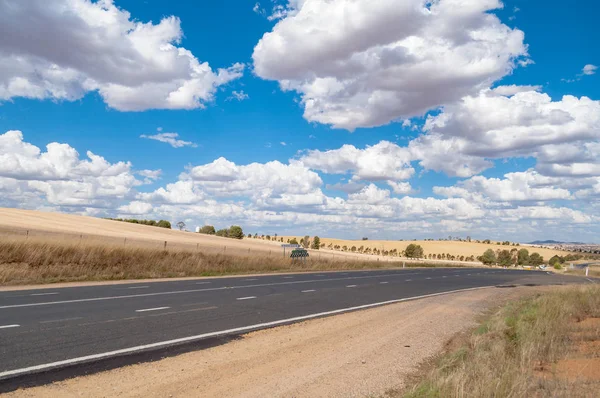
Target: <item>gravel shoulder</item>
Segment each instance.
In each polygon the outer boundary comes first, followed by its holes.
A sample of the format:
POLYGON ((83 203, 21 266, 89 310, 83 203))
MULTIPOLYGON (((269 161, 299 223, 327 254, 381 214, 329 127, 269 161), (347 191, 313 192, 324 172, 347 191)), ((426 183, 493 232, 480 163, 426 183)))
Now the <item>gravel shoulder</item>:
POLYGON ((419 364, 441 351, 452 336, 475 326, 478 316, 488 309, 505 301, 536 292, 542 288, 492 288, 445 295, 407 302, 250 333, 237 340, 224 345, 184 354, 154 362, 134 365, 7 394, 8 397, 187 397, 191 396, 214 397, 361 397, 381 394, 390 389, 402 388, 406 379, 417 370, 419 364))

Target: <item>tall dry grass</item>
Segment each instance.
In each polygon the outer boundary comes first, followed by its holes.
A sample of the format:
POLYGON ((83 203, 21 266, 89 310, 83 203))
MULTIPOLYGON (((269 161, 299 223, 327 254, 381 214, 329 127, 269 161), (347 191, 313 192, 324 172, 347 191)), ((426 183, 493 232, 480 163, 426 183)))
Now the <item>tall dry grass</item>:
POLYGON ((180 277, 191 277, 284 271, 339 270, 393 267, 401 267, 402 263, 348 260, 310 258, 306 260, 293 260, 277 256, 268 256, 261 254, 241 256, 186 250, 162 250, 154 248, 133 247, 105 244, 85 244, 50 241, 6 241, 0 243, 0 285, 32 284, 77 281, 92 281, 180 277))
MULTIPOLYGON (((575 329, 574 322, 590 317, 600 317, 600 286, 590 287, 578 287, 546 294, 509 304, 496 313, 480 326, 460 349, 442 356, 433 371, 403 396, 412 398, 423 397, 535 397, 550 396, 554 397, 587 396, 591 386, 580 383, 570 383, 554 377, 541 377, 536 372, 536 364, 552 364, 566 355, 571 346, 571 333, 575 329)), ((600 388, 597 382, 592 388, 600 388)))

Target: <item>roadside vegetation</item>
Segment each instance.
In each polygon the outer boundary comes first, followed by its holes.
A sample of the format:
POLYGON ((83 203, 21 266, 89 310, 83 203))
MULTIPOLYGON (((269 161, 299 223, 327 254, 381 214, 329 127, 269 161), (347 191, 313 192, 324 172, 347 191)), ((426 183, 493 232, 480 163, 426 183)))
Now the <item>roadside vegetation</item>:
POLYGON ((198 230, 198 233, 209 235, 215 235, 220 237, 224 237, 242 240, 245 236, 242 227, 235 225, 230 226, 232 227, 216 230, 214 226, 210 225, 205 225, 198 230))
MULTIPOLYGON (((157 248, 133 247, 108 244, 98 244, 33 241, 0 242, 0 285, 32 284, 77 281, 93 281, 154 278, 211 276, 237 274, 294 271, 372 269, 402 267, 404 262, 386 262, 367 259, 363 261, 352 258, 346 259, 321 259, 313 257, 300 261, 274 256, 255 254, 245 256, 214 253, 181 249, 162 250, 157 248)), ((406 267, 417 266, 439 267, 439 264, 407 264, 406 267)))
POLYGON ((411 398, 428 397, 581 397, 594 396, 600 389, 600 290, 599 285, 567 288, 510 303, 493 314, 470 335, 459 348, 444 354, 434 361, 435 366, 404 392, 391 392, 386 396, 411 398))

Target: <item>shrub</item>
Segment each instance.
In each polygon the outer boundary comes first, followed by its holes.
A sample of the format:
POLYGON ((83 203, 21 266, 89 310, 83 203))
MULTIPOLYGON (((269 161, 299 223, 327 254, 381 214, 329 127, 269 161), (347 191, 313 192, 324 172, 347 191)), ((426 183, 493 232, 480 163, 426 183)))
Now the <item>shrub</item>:
POLYGON ((491 249, 487 249, 481 257, 481 262, 484 264, 488 265, 495 264, 497 260, 495 252, 491 249))
POLYGON ((201 228, 200 227, 199 233, 213 235, 217 234, 215 229, 214 226, 210 225, 206 225, 201 228))
POLYGON ((316 250, 320 249, 321 246, 320 239, 318 236, 315 236, 313 239, 311 247, 312 249, 316 249, 316 250))
POLYGON ((234 239, 243 239, 244 235, 243 231, 241 227, 236 225, 234 225, 229 228, 228 234, 227 236, 234 239))

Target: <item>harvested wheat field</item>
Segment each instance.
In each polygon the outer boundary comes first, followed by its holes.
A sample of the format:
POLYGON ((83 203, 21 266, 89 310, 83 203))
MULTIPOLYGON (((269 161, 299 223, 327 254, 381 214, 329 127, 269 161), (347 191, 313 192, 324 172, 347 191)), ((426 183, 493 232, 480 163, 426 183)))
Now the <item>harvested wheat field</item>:
MULTIPOLYGON (((323 238, 321 237, 319 241, 327 247, 331 244, 334 246, 339 245, 340 247, 347 246, 347 248, 364 246, 365 250, 367 248, 382 250, 392 250, 396 249, 400 252, 406 248, 411 243, 417 244, 422 246, 426 255, 431 254, 448 254, 459 257, 480 256, 488 249, 506 249, 510 251, 512 248, 519 249, 525 248, 531 253, 536 252, 543 256, 546 261, 555 255, 563 256, 570 253, 566 251, 526 246, 498 245, 494 241, 490 244, 472 242, 450 241, 433 241, 415 240, 411 241, 369 240, 346 240, 331 238, 323 238)), ((288 239, 295 238, 299 241, 303 236, 285 236, 283 241, 287 242, 288 239)))

